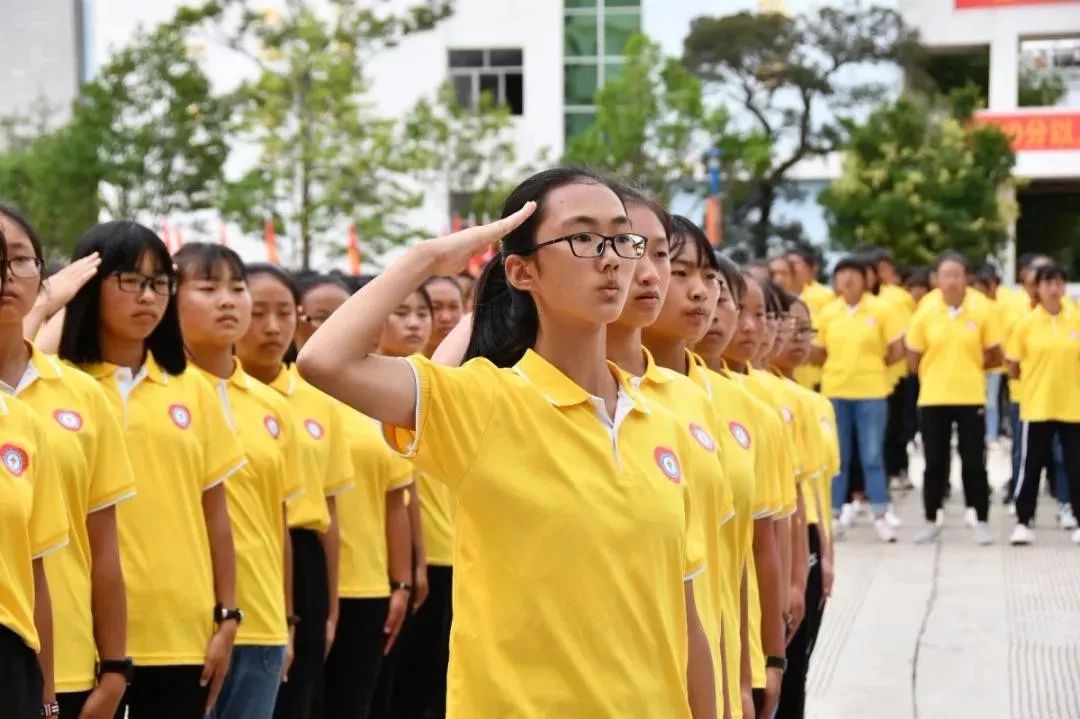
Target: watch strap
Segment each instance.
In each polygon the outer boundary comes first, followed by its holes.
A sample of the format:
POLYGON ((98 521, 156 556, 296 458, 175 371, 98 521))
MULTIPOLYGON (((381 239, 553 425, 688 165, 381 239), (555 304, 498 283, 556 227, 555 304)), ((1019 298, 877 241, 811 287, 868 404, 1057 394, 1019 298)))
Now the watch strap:
POLYGON ((411 592, 413 588, 411 584, 407 582, 391 581, 390 584, 391 592, 396 591, 402 591, 411 592))
POLYGON ((784 672, 786 671, 788 664, 787 659, 783 657, 767 656, 765 663, 766 668, 777 668, 784 672))

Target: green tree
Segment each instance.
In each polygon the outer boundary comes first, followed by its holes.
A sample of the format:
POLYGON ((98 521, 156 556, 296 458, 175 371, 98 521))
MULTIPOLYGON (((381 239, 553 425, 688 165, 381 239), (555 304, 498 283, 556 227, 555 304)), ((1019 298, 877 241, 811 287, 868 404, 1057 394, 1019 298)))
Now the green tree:
POLYGON ((910 66, 918 54, 917 38, 893 9, 852 4, 841 7, 824 7, 810 15, 790 17, 784 14, 743 12, 722 17, 702 17, 695 19, 685 40, 683 61, 688 69, 727 98, 732 117, 716 144, 733 150, 725 155, 726 174, 743 184, 739 189, 753 213, 744 213, 746 222, 751 223, 751 247, 757 256, 765 255, 770 238, 777 234, 772 208, 784 191, 789 172, 799 161, 832 152, 843 137, 843 119, 867 112, 887 95, 890 83, 866 81, 870 66, 910 66))
MULTIPOLYGON (((865 242, 891 249, 900 264, 926 264, 943 250, 956 250, 975 262, 997 253, 1007 240, 1007 231, 1015 218, 1016 206, 1003 202, 1001 189, 1008 186, 1016 159, 1008 140, 996 127, 970 126, 960 117, 945 113, 914 97, 905 97, 874 112, 863 124, 848 123, 848 139, 844 144, 843 175, 828 186, 818 199, 826 209, 832 240, 845 249, 865 242)), ((953 95, 951 105, 970 112, 970 99, 953 95)))
POLYGON ((1018 106, 1023 107, 1053 107, 1067 94, 1066 83, 1059 72, 1038 72, 1027 68, 1020 70, 1018 90, 1018 106))
POLYGON ((158 219, 174 212, 185 212, 212 207, 223 179, 223 166, 229 151, 226 140, 227 105, 212 93, 210 82, 188 40, 188 26, 181 12, 177 18, 147 31, 140 29, 130 44, 110 57, 94 80, 84 85, 74 106, 69 132, 81 142, 97 146, 95 162, 102 185, 101 202, 112 217, 158 219))
POLYGON ((250 231, 272 216, 279 231, 293 227, 300 242, 300 264, 308 268, 316 240, 334 238, 334 246, 340 246, 344 222, 355 221, 365 242, 390 243, 405 241, 419 234, 401 218, 421 203, 421 187, 409 177, 429 163, 403 135, 403 125, 392 118, 380 117, 365 99, 370 86, 364 70, 373 53, 398 42, 403 36, 430 28, 449 15, 452 5, 444 0, 421 0, 398 16, 366 4, 333 0, 330 14, 319 12, 302 0, 288 0, 280 12, 253 9, 248 2, 222 0, 190 11, 191 21, 210 21, 229 47, 255 63, 257 75, 234 93, 234 132, 241 141, 258 147, 259 157, 253 169, 225 189, 222 210, 250 231))
POLYGON ((701 167, 701 154, 714 130, 725 125, 727 118, 723 110, 708 110, 703 100, 701 82, 676 59, 664 57, 659 45, 639 33, 628 41, 625 61, 618 76, 607 81, 594 97, 597 110, 595 123, 586 131, 574 138, 566 149, 564 158, 566 162, 597 167, 641 186, 658 198, 667 200, 675 183, 693 176, 695 167, 701 167))

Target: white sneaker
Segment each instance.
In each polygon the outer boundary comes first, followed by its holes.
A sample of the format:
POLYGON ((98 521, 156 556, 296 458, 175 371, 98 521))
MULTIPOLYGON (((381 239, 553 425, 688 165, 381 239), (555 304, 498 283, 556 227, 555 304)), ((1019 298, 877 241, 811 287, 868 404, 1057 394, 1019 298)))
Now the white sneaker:
POLYGON ((896 542, 896 535, 893 529, 884 518, 875 518, 873 525, 875 533, 879 541, 887 543, 892 543, 896 542))
POLYGON ((894 512, 891 506, 886 510, 884 518, 891 528, 899 528, 903 526, 902 520, 894 512))
POLYGON ((1070 504, 1063 504, 1059 511, 1058 520, 1060 528, 1064 530, 1075 530, 1080 527, 1070 504))
POLYGON ((1080 544, 1080 529, 1077 529, 1072 535, 1071 539, 1074 544, 1080 544))
POLYGON ((927 523, 925 527, 916 536, 914 542, 921 545, 936 543, 940 537, 941 529, 936 523, 927 523))
POLYGON ((833 519, 833 536, 836 541, 844 541, 848 527, 843 520, 842 512, 839 514, 834 514, 833 519))
POLYGON ((858 512, 854 504, 850 503, 843 505, 837 522, 845 528, 845 529, 853 526, 858 515, 858 512))
POLYGON ((993 537, 987 522, 976 522, 973 532, 975 544, 982 546, 985 546, 993 544, 993 537))
POLYGON ((970 528, 974 528, 978 523, 976 510, 970 507, 966 509, 965 516, 965 525, 970 528))
POLYGON ((945 516, 943 508, 939 508, 936 513, 935 522, 936 526, 943 527, 945 522, 945 516))
POLYGON ((855 500, 852 504, 857 518, 869 518, 871 515, 870 505, 864 500, 855 500))
POLYGON ((1016 510, 1015 503, 1009 503, 1007 507, 1007 511, 1010 516, 1015 516, 1016 514, 1016 510))
POLYGON ((1035 540, 1035 536, 1033 531, 1028 527, 1022 524, 1017 524, 1012 533, 1010 540, 1010 544, 1015 545, 1031 545, 1035 540))

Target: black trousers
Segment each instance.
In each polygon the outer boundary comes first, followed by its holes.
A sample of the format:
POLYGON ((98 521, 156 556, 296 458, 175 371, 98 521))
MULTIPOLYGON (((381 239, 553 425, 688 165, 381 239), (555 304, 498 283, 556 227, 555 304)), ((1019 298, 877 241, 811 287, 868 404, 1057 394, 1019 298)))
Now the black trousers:
POLYGON ((60 707, 61 717, 73 717, 78 718, 91 692, 88 690, 80 692, 73 692, 57 693, 57 701, 60 707))
POLYGON ((892 392, 887 399, 887 420, 883 451, 886 474, 887 478, 895 477, 908 470, 907 442, 908 440, 905 425, 905 398, 907 394, 907 387, 904 378, 894 386, 892 392))
POLYGON ((340 615, 335 640, 326 661, 325 672, 325 709, 323 716, 327 719, 368 719, 382 663, 386 637, 383 631, 389 607, 389 597, 375 598, 345 598, 340 600, 340 615))
POLYGON ((1050 421, 1046 422, 1023 422, 1021 436, 1021 472, 1015 487, 1015 498, 1017 521, 1030 526, 1034 518, 1041 472, 1050 463, 1053 439, 1056 435, 1060 437, 1071 502, 1075 514, 1080 506, 1080 423, 1050 421))
POLYGON ((128 719, 200 719, 204 717, 209 688, 199 686, 203 667, 199 665, 141 666, 134 667, 132 682, 126 693, 116 716, 123 717, 126 708, 128 719))
POLYGON ((820 561, 821 548, 817 525, 808 525, 810 567, 805 596, 806 616, 788 645, 786 655, 788 665, 783 677, 780 699, 775 717, 779 719, 802 719, 805 713, 806 681, 812 652, 820 629, 823 612, 820 603, 822 588, 822 575, 820 561))
POLYGON ((408 633, 401 638, 401 655, 392 689, 391 716, 395 719, 442 719, 445 715, 447 669, 449 657, 449 637, 452 618, 452 599, 453 568, 445 566, 428 565, 429 597, 413 617, 408 633))
POLYGON ((311 719, 321 717, 324 697, 324 666, 329 598, 325 554, 316 531, 293 528, 290 532, 293 552, 293 571, 294 613, 301 617, 294 634, 294 659, 289 674, 289 680, 281 685, 274 712, 275 719, 311 719))
POLYGON ((36 653, 14 631, 0 625, 0 708, 0 715, 14 719, 38 719, 41 715, 43 700, 43 681, 36 653))
POLYGON ((921 429, 926 464, 923 489, 924 512, 927 522, 935 522, 938 509, 942 507, 949 480, 952 428, 956 426, 964 492, 967 506, 974 508, 979 521, 987 522, 989 507, 989 490, 986 467, 984 406, 980 405, 939 405, 922 407, 920 411, 921 429))

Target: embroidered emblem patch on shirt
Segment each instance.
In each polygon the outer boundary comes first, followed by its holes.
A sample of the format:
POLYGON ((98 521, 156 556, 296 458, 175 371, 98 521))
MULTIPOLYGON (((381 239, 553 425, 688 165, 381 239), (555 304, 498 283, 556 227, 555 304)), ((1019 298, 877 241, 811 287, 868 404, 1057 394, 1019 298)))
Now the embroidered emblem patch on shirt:
POLYGON ((672 482, 677 484, 681 483, 681 471, 678 459, 674 452, 670 449, 659 445, 654 452, 654 458, 657 464, 666 477, 672 482))
POLYGON ((174 404, 169 407, 169 416, 177 427, 181 429, 189 429, 191 422, 191 414, 189 409, 185 406, 181 404, 174 404))
POLYGON ((73 432, 78 432, 83 426, 83 420, 80 414, 72 410, 65 410, 61 409, 54 412, 53 417, 61 427, 73 432))
POLYGON ((276 417, 268 415, 264 419, 264 424, 269 434, 276 440, 280 435, 280 425, 276 417))
POLYGON ((307 419, 304 423, 305 428, 312 437, 317 440, 321 439, 324 435, 324 428, 319 422, 313 419, 307 419))
POLYGON ((715 442, 707 431, 702 427, 696 424, 691 423, 689 426, 690 432, 697 442, 705 449, 710 452, 715 451, 716 447, 715 442))
POLYGON ((17 445, 5 444, 0 449, 0 459, 5 467, 13 476, 18 477, 22 476, 26 470, 29 464, 27 452, 17 445))
POLYGON ((751 437, 750 433, 745 426, 738 422, 733 421, 729 423, 729 429, 736 442, 744 449, 749 449, 751 445, 751 437))

